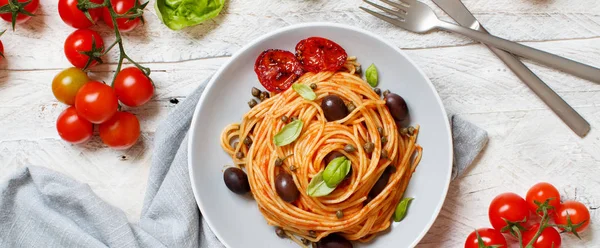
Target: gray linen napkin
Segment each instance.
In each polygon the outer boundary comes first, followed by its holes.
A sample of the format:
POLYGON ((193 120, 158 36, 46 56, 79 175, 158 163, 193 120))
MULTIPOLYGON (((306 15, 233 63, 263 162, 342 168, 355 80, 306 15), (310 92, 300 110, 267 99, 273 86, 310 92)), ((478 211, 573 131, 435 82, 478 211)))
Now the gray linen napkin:
MULTIPOLYGON (((124 212, 108 204, 93 193, 88 185, 77 182, 67 176, 45 168, 32 166, 21 169, 0 185, 0 247, 203 247, 223 247, 200 216, 190 185, 187 164, 187 135, 194 109, 207 82, 205 82, 184 101, 179 104, 157 128, 151 168, 149 174, 147 190, 139 224, 129 223, 124 212)), ((485 145, 487 141, 487 132, 456 116, 452 116, 451 121, 454 134, 455 156, 455 165, 453 171, 453 179, 464 171, 485 145)))

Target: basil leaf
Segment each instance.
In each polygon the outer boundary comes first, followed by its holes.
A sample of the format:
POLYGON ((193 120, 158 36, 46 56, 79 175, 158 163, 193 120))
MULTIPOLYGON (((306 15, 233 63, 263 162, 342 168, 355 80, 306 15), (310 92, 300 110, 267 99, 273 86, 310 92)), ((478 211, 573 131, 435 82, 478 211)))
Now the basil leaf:
POLYGON ((221 12, 225 4, 225 0, 155 0, 155 8, 158 18, 169 28, 173 30, 179 30, 187 27, 196 25, 215 17, 221 12))
POLYGON ((334 159, 327 165, 323 173, 323 179, 328 187, 332 187, 335 188, 339 183, 343 181, 346 176, 349 172, 351 167, 351 162, 345 156, 341 156, 334 159))
POLYGON ((329 194, 336 189, 334 188, 336 187, 328 187, 322 177, 323 171, 321 171, 314 177, 312 179, 307 188, 307 193, 309 196, 316 197, 325 196, 329 194))
POLYGON ((303 122, 300 120, 296 120, 289 123, 282 128, 274 137, 274 144, 277 146, 284 146, 289 144, 296 140, 300 135, 303 126, 303 122))
POLYGON ((316 95, 312 89, 308 86, 304 84, 298 84, 298 83, 292 85, 293 90, 305 99, 311 101, 316 99, 316 95))
POLYGON ((366 78, 368 83, 371 87, 376 87, 378 84, 378 74, 377 69, 374 64, 371 64, 367 69, 365 75, 366 78))
POLYGON ((393 217, 395 222, 400 222, 406 215, 408 207, 410 203, 414 198, 405 198, 403 199, 402 199, 396 208, 395 212, 393 217))

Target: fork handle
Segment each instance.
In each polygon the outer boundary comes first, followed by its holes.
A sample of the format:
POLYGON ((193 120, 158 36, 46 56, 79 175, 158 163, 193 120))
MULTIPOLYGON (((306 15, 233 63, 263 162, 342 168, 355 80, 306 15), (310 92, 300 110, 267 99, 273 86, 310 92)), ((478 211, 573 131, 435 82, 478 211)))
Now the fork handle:
POLYGON ((598 83, 600 83, 600 69, 549 53, 514 42, 503 39, 498 37, 446 22, 440 21, 437 27, 440 29, 464 35, 473 39, 509 52, 522 57, 530 59, 542 64, 550 66, 579 77, 585 79, 598 83))

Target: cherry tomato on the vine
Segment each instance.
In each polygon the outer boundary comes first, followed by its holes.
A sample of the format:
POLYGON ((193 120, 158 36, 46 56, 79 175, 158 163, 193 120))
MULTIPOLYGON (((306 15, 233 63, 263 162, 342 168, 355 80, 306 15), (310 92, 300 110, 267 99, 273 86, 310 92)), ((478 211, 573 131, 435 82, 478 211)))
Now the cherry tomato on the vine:
POLYGON ((92 81, 81 87, 76 96, 75 101, 75 107, 80 116, 95 124, 99 124, 109 120, 117 111, 118 107, 118 101, 113 89, 109 86, 97 81, 92 81))
MULTIPOLYGON (((104 48, 104 44, 101 36, 96 32, 92 30, 86 29, 78 29, 69 35, 65 41, 64 46, 64 51, 67 58, 75 67, 80 68, 84 68, 88 62, 90 58, 88 55, 80 53, 83 52, 93 52, 99 55, 103 52, 104 48)), ((95 66, 98 62, 92 59, 91 63, 88 67, 95 66)))
MULTIPOLYGON (((35 13, 39 7, 39 0, 31 0, 32 1, 31 2, 23 6, 22 10, 26 11, 32 14, 36 14, 35 13)), ((21 23, 25 22, 33 17, 22 13, 18 13, 16 17, 16 22, 14 23, 21 23)), ((10 13, 6 13, 0 14, 0 18, 1 18, 8 22, 12 22, 12 13, 8 12, 10 13)), ((9 0, 0 0, 0 6, 3 6, 8 4, 9 0)), ((18 0, 19 3, 24 3, 30 0, 18 0)))
MULTIPOLYGON (((116 14, 124 14, 128 12, 132 8, 136 5, 136 1, 139 6, 139 0, 111 0, 110 1, 116 14)), ((141 16, 132 20, 125 18, 117 18, 116 20, 119 31, 124 32, 128 32, 133 30, 139 25, 141 21, 141 16)), ((105 7, 103 10, 103 20, 109 27, 114 28, 112 19, 109 10, 105 7)))
POLYGON ((114 149, 125 149, 129 148, 135 144, 138 139, 140 135, 140 125, 138 120, 136 116, 130 113, 126 112, 117 112, 113 117, 99 126, 99 134, 104 144, 105 144, 114 149))
MULTIPOLYGON (((523 198, 518 195, 513 193, 507 192, 508 193, 503 193, 495 197, 490 204, 488 213, 489 215, 490 222, 496 230, 501 230, 507 225, 506 221, 515 222, 526 222, 530 215, 527 203, 523 198)), ((504 230, 505 233, 509 230, 504 230)))
MULTIPOLYGON (((96 8, 88 10, 89 14, 94 22, 93 24, 85 15, 84 12, 79 9, 76 5, 81 1, 77 0, 58 0, 58 11, 61 18, 66 24, 71 26, 75 28, 87 28, 91 26, 99 20, 102 14, 102 8, 96 8)), ((102 4, 104 0, 89 0, 94 3, 102 4)))
POLYGON ((499 248, 507 248, 508 246, 505 238, 502 233, 495 229, 491 228, 480 228, 470 233, 466 240, 464 247, 467 248, 479 248, 479 245, 477 235, 478 233, 485 246, 489 247, 490 246, 495 246, 499 248))
MULTIPOLYGON (((562 242, 559 232, 554 228, 549 226, 545 228, 537 239, 532 245, 532 248, 560 248, 562 242)), ((534 237, 540 227, 540 224, 534 224, 530 229, 524 232, 522 237, 523 239, 523 245, 526 246, 534 237)))
MULTIPOLYGON (((552 184, 544 182, 540 182, 532 186, 528 191, 526 195, 526 200, 528 205, 531 212, 536 213, 538 207, 535 202, 544 203, 549 198, 549 205, 557 209, 560 204, 560 195, 558 191, 552 184)), ((553 211, 552 209, 547 212, 552 213, 553 211)), ((542 215, 539 211, 537 214, 542 215)))
POLYGON ((87 120, 79 116, 74 106, 70 106, 60 114, 57 120, 56 127, 58 132, 62 139, 66 141, 74 144, 78 144, 86 141, 92 136, 93 130, 93 125, 87 120))
POLYGON ((580 223, 584 223, 575 230, 578 232, 584 231, 590 223, 590 214, 588 208, 582 203, 575 201, 565 201, 556 209, 554 219, 556 224, 563 225, 567 225, 567 213, 570 220, 573 225, 576 225, 580 223))
POLYGON ((58 73, 54 78, 52 82, 52 91, 57 100, 61 102, 72 106, 75 102, 75 97, 80 88, 85 84, 90 81, 88 75, 79 68, 72 67, 64 70, 58 73))
POLYGON ((124 104, 128 106, 135 107, 142 105, 149 101, 152 97, 154 93, 154 88, 150 79, 137 67, 129 67, 120 71, 117 75, 114 82, 114 89, 118 99, 124 104))

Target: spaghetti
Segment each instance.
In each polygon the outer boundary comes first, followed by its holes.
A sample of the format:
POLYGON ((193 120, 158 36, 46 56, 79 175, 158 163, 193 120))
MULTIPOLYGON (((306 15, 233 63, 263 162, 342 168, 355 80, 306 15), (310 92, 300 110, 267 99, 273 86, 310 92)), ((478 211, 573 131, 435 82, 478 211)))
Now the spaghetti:
POLYGON ((317 97, 314 101, 306 100, 290 88, 261 102, 244 115, 241 122, 228 125, 223 131, 221 137, 221 146, 232 158, 236 167, 246 169, 252 194, 269 225, 281 227, 291 239, 303 246, 297 237, 316 242, 330 234, 336 233, 349 240, 364 242, 371 240, 378 233, 388 228, 395 210, 421 157, 422 149, 416 142, 419 127, 401 133, 384 102, 366 82, 354 73, 358 63, 351 56, 343 66, 344 71, 332 72, 305 73, 295 83, 309 85, 316 84, 314 91, 317 97), (307 188, 312 179, 326 167, 325 157, 333 151, 341 152, 351 163, 352 168, 347 178, 327 196, 315 197, 307 195, 307 188), (346 104, 352 103, 355 107, 345 118, 328 122, 319 103, 325 97, 332 94, 341 97, 346 104), (304 123, 300 135, 292 144, 276 147, 272 138, 287 124, 283 116, 300 120, 304 123), (275 179, 279 173, 288 173, 293 176, 293 181, 300 192, 298 199, 290 203, 283 200, 276 192, 275 179), (384 173, 389 173, 389 179, 384 189, 374 197, 369 196, 370 191, 384 173), (350 152, 343 149, 348 143, 357 149, 350 152), (370 142, 375 146, 371 149, 364 149, 364 144, 370 142), (232 141, 237 139, 246 142, 232 145, 232 141))

